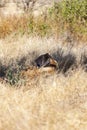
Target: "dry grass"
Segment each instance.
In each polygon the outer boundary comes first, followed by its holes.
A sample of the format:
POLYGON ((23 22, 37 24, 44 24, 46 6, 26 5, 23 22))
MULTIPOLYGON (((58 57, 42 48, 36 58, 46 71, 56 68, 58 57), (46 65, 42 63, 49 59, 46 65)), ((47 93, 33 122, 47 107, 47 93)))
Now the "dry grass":
POLYGON ((87 82, 86 78, 87 74, 83 71, 80 69, 72 73, 72 76, 64 77, 64 75, 60 74, 59 75, 53 74, 55 75, 50 75, 48 78, 46 77, 41 76, 37 78, 37 81, 29 81, 27 85, 17 89, 8 86, 8 85, 0 83, 0 129, 3 130, 16 130, 14 129, 20 130, 18 129, 25 130, 23 129, 30 130, 40 130, 38 129, 45 130, 43 129, 52 130, 58 130, 56 129, 63 130, 76 130, 82 130, 82 129, 86 130, 87 128, 87 82))
MULTIPOLYGON (((32 37, 28 38, 29 37, 23 36, 22 39, 19 35, 17 38, 15 38, 12 36, 10 37, 0 41, 0 60, 0 73, 2 73, 2 71, 6 71, 5 70, 9 72, 10 69, 13 73, 13 70, 19 71, 20 67, 23 67, 20 69, 26 68, 24 69, 28 68, 34 64, 34 60, 40 55, 45 53, 49 53, 50 54, 57 60, 59 65, 59 69, 64 71, 68 70, 71 66, 76 64, 81 65, 81 62, 80 62, 82 54, 86 53, 86 48, 87 50, 86 43, 82 43, 72 42, 72 44, 68 42, 67 43, 65 42, 66 38, 62 40, 57 40, 54 38, 53 37, 49 38, 32 37)), ((85 60, 85 64, 87 64, 87 63, 86 58, 85 60)))
MULTIPOLYGON (((56 72, 52 73, 47 73, 39 74, 34 71, 33 77, 30 77, 29 72, 25 72, 26 78, 21 79, 18 85, 17 86, 6 83, 1 80, 0 85, 0 129, 3 130, 25 130, 23 129, 30 130, 59 130, 71 130, 79 130, 86 130, 87 128, 87 81, 86 76, 87 78, 87 74, 80 66, 78 69, 72 70, 65 75, 61 73, 56 72)), ((52 38, 52 37, 48 39, 49 38, 31 37, 29 38, 25 36, 15 38, 11 36, 7 38, 0 41, 0 60, 3 65, 7 65, 8 66, 12 61, 14 65, 19 63, 18 61, 24 57, 26 57, 26 66, 31 64, 34 59, 41 54, 48 52, 53 55, 56 54, 59 49, 57 48, 62 48, 63 52, 64 52, 63 55, 72 54, 76 55, 76 59, 79 63, 81 57, 81 53, 86 52, 86 44, 78 43, 74 43, 73 47, 72 48, 71 43, 63 44, 64 41, 60 40, 60 38, 57 42, 56 39, 52 38), (10 59, 15 59, 13 60, 10 59)))
POLYGON ((86 28, 87 24, 87 20, 85 21, 80 21, 76 19, 76 22, 71 24, 63 20, 60 13, 60 17, 55 15, 59 13, 57 13, 57 3, 55 6, 49 9, 51 15, 45 14, 41 16, 33 17, 33 15, 26 15, 26 14, 19 16, 11 16, 5 17, 1 16, 0 19, 0 130, 66 130, 86 130, 87 128, 87 67, 87 32, 86 28), (40 69, 34 68, 34 60, 40 55, 46 53, 50 53, 58 62, 59 67, 57 70, 50 72, 44 72, 40 69))
MULTIPOLYGON (((16 3, 9 3, 9 0, 6 8, 2 8, 2 13, 0 13, 0 38, 4 38, 9 35, 14 34, 15 37, 18 34, 22 35, 27 34, 28 36, 32 35, 36 36, 37 35, 42 37, 44 36, 48 36, 53 35, 57 38, 58 38, 62 35, 63 37, 64 33, 68 33, 66 34, 71 37, 71 36, 75 39, 79 40, 80 41, 87 41, 87 11, 86 6, 87 8, 87 2, 86 0, 82 1, 79 2, 78 0, 68 1, 68 0, 56 3, 54 2, 51 7, 49 7, 45 9, 45 4, 49 3, 49 0, 47 2, 44 0, 43 3, 41 1, 37 1, 34 3, 38 3, 34 6, 34 4, 29 4, 33 6, 33 7, 30 12, 29 10, 28 12, 28 6, 27 8, 27 12, 22 10, 17 7, 16 3), (43 10, 36 9, 36 13, 37 12, 38 12, 37 16, 34 15, 35 9, 35 7, 37 8, 39 3, 42 3, 44 10, 42 9, 43 10), (5 18, 3 16, 4 13, 7 14, 5 18), (14 8, 12 7, 13 5, 14 7, 14 8), (10 13, 11 12, 13 13, 10 13)), ((17 2, 16 0, 15 2, 17 2)), ((23 1, 22 2, 23 4, 23 1)), ((52 4, 52 1, 51 2, 52 4)))
POLYGON ((26 32, 27 25, 28 23, 28 18, 27 20, 26 16, 21 17, 23 16, 20 17, 14 16, 10 16, 6 17, 1 17, 0 26, 0 38, 4 38, 9 35, 11 35, 12 32, 15 36, 19 31, 21 35, 22 34, 25 32, 26 32))
POLYGON ((0 38, 4 38, 12 34, 13 34, 15 38, 18 35, 22 35, 22 36, 26 34, 26 35, 31 36, 31 35, 33 36, 37 36, 37 35, 42 37, 47 36, 49 37, 50 36, 54 35, 57 39, 61 36, 63 36, 66 32, 68 37, 73 37, 73 39, 75 39, 79 41, 83 41, 86 42, 87 40, 86 23, 87 22, 81 23, 81 22, 79 19, 78 22, 72 24, 68 22, 61 20, 63 19, 59 17, 58 19, 54 17, 57 17, 55 16, 51 16, 47 14, 45 14, 35 17, 31 14, 25 14, 23 15, 19 16, 13 15, 14 16, 3 17, 3 15, 0 19, 0 38))

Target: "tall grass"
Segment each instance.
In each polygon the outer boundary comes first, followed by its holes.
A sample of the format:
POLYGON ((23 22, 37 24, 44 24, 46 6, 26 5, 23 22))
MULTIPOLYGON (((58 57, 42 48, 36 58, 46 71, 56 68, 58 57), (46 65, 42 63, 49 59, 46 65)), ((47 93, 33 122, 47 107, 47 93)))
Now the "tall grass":
MULTIPOLYGON (((66 43, 68 44, 63 44, 63 39, 56 40, 53 35, 57 37, 65 32, 69 31, 70 34, 80 39, 87 39, 87 35, 86 28, 87 23, 86 14, 84 17, 83 13, 78 17, 76 16, 79 15, 72 6, 70 10, 68 9, 73 2, 75 7, 75 1, 65 1, 62 3, 55 3, 52 8, 48 9, 48 13, 43 15, 36 18, 32 15, 24 15, 20 17, 14 16, 12 17, 2 18, 0 22, 0 38, 4 38, 0 40, 0 105, 0 130, 61 130, 87 130, 87 52, 87 47, 83 41, 80 45, 80 42, 75 41, 72 47, 71 41, 66 43), (49 73, 40 74, 33 69, 31 71, 29 68, 32 65, 35 58, 44 53, 50 53, 59 63, 59 70, 53 73, 47 74, 49 73), (70 2, 67 9, 66 3, 70 2), (77 15, 72 15, 74 10, 77 15), (32 37, 37 35, 39 37, 32 37), (43 36, 50 36, 49 38, 43 36), (28 71, 26 70, 28 66, 28 71), (7 36, 12 35, 9 37, 7 36), (83 29, 83 31, 80 30, 83 29)), ((80 8, 85 7, 84 5, 80 8)))
POLYGON ((32 81, 33 80, 28 80, 26 81, 26 85, 21 85, 21 88, 16 89, 8 86, 9 85, 5 84, 0 83, 0 129, 3 130, 25 130, 23 129, 30 130, 40 130, 38 129, 45 130, 43 129, 52 130, 58 130, 56 129, 63 130, 73 130, 77 129, 82 130, 86 130, 87 128, 87 78, 87 74, 80 69, 72 73, 72 76, 65 77, 65 76, 61 74, 57 76, 58 75, 54 74, 48 77, 49 76, 42 76, 38 77, 32 81))
POLYGON ((34 62, 37 57, 42 54, 49 53, 58 63, 58 68, 56 69, 56 73, 62 73, 67 76, 69 72, 70 74, 73 69, 73 71, 79 68, 80 67, 85 69, 82 70, 87 71, 87 54, 86 52, 87 46, 84 47, 84 44, 75 43, 72 47, 71 43, 63 44, 62 40, 56 41, 56 39, 52 38, 54 37, 48 38, 33 37, 27 38, 26 36, 20 37, 19 35, 19 38, 15 39, 14 40, 12 36, 11 39, 6 38, 5 40, 0 41, 0 78, 4 79, 4 80, 12 85, 16 84, 14 86, 19 85, 23 78, 23 81, 26 79, 26 77, 31 80, 31 76, 32 77, 36 78, 39 73, 38 69, 36 68, 35 67, 35 62, 34 62), (24 72, 24 75, 22 75, 20 74, 24 72), (75 44, 76 44, 79 46, 75 46, 75 44), (22 77, 25 77, 25 79, 24 78, 22 77))

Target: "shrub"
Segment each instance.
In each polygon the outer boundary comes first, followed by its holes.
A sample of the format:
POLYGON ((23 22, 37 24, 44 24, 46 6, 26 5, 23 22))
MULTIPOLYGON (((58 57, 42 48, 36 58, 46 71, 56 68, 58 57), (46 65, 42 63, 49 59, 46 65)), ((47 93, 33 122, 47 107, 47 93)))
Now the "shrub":
POLYGON ((28 13, 20 17, 16 17, 16 16, 6 18, 2 18, 0 25, 0 37, 4 37, 3 38, 10 34, 16 32, 14 33, 19 34, 23 35, 26 34, 30 35, 30 34, 42 36, 46 36, 52 34, 56 35, 54 36, 62 35, 60 34, 67 31, 74 35, 74 37, 78 38, 79 39, 87 39, 87 5, 87 1, 85 0, 63 0, 63 1, 56 3, 50 8, 48 9, 48 13, 44 13, 36 18, 33 16, 32 11, 29 15, 28 13))
POLYGON ((67 30, 67 29, 72 33, 76 35, 76 37, 85 35, 86 38, 87 34, 87 28, 86 30, 87 24, 87 1, 85 0, 63 0, 62 2, 54 3, 54 6, 53 7, 49 9, 49 13, 51 21, 55 21, 54 22, 56 25, 56 27, 59 26, 61 27, 62 32, 67 30))

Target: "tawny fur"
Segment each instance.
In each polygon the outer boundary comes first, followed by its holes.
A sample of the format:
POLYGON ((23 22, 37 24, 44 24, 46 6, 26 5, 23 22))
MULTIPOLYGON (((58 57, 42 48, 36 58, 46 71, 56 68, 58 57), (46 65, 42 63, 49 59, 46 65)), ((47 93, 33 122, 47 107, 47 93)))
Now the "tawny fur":
POLYGON ((29 69, 25 71, 24 69, 21 73, 22 78, 23 77, 26 77, 33 78, 42 74, 47 73, 51 74, 55 72, 56 71, 55 67, 44 67, 38 68, 34 67, 33 69, 29 69))

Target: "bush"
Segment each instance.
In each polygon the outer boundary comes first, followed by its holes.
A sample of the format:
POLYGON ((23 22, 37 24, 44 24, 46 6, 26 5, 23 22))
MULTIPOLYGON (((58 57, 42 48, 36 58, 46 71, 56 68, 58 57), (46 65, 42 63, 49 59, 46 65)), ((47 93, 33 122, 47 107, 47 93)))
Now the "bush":
POLYGON ((67 31, 74 35, 74 37, 78 38, 79 39, 87 39, 87 1, 85 0, 62 0, 61 2, 55 3, 54 3, 53 7, 52 7, 48 9, 48 13, 45 14, 45 13, 41 15, 36 18, 33 16, 32 11, 29 15, 28 13, 20 17, 16 17, 16 16, 6 18, 2 18, 0 25, 0 37, 3 38, 12 33, 16 34, 20 34, 22 35, 26 34, 30 35, 30 34, 42 36, 53 35, 53 34, 58 37, 58 35, 62 35, 60 34, 67 31))
POLYGON ((76 35, 77 38, 78 34, 80 36, 85 35, 86 38, 87 34, 87 28, 86 30, 87 24, 87 0, 63 0, 62 2, 54 3, 54 6, 53 7, 49 9, 49 13, 51 21, 53 20, 55 24, 56 21, 56 26, 59 25, 61 27, 62 31, 66 31, 67 29, 72 33, 76 35))
POLYGON ((85 20, 86 22, 87 18, 87 1, 85 0, 63 0, 62 2, 54 3, 54 6, 49 10, 50 14, 55 15, 56 18, 59 18, 61 16, 62 19, 68 22, 71 22, 79 20, 77 19, 85 20))

